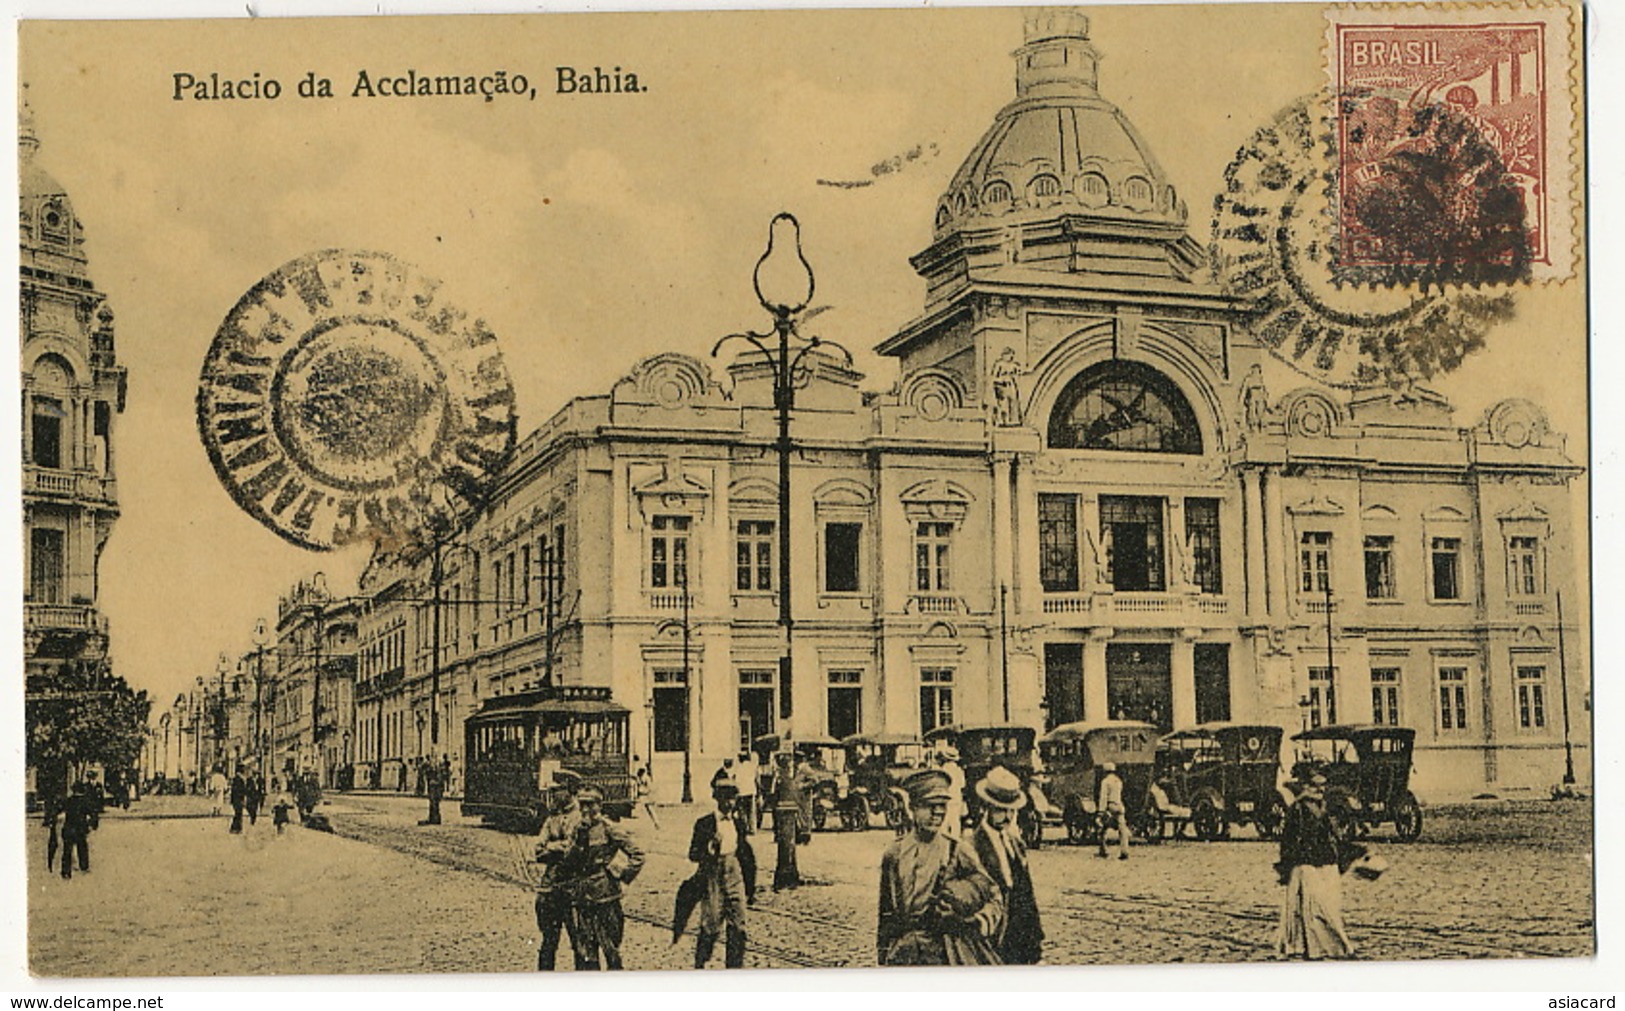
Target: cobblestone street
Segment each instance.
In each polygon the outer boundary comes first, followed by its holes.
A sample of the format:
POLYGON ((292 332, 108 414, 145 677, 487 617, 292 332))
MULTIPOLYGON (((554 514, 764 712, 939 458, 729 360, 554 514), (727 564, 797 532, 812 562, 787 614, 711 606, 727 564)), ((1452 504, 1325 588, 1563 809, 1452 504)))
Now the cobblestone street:
MULTIPOLYGON (((33 973, 49 976, 250 975, 294 970, 307 974, 529 971, 534 965, 535 925, 524 865, 532 841, 458 818, 451 802, 445 826, 418 826, 424 803, 414 798, 334 795, 324 807, 336 836, 292 827, 280 838, 265 819, 236 837, 195 798, 152 798, 106 817, 92 840, 92 872, 67 882, 43 870, 43 832, 34 819, 29 828, 30 957, 33 973)), ((1367 960, 1582 956, 1592 953, 1590 805, 1531 801, 1484 803, 1430 811, 1421 842, 1407 846, 1377 838, 1371 842, 1393 865, 1380 881, 1349 881, 1344 891, 1349 930, 1367 960)), ((1044 961, 1055 964, 1270 961, 1278 891, 1271 868, 1275 847, 1242 830, 1238 840, 1209 844, 1183 840, 1135 846, 1131 861, 1096 860, 1090 850, 1052 843, 1032 857, 1047 936, 1044 961)), ((749 966, 873 966, 874 877, 889 831, 819 833, 800 855, 807 886, 789 893, 763 892, 751 913, 749 966)), ((691 869, 684 856, 695 809, 658 808, 659 830, 644 816, 629 823, 651 854, 644 873, 628 891, 626 961, 631 968, 681 969, 690 964, 692 940, 670 944, 671 901, 677 884, 691 869)), ((771 839, 758 835, 765 880, 771 881, 771 839)))

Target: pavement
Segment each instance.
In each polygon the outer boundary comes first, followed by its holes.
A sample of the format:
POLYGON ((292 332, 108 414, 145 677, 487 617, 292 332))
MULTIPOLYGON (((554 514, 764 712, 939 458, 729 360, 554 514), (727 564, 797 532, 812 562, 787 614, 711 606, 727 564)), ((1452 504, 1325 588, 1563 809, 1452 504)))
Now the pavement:
MULTIPOLYGON (((30 819, 29 956, 33 973, 48 976, 164 976, 533 971, 536 938, 528 859, 533 840, 483 827, 446 804, 444 825, 419 826, 427 802, 413 797, 334 794, 322 805, 337 834, 292 827, 279 837, 266 819, 235 837, 200 797, 147 798, 126 812, 108 812, 91 841, 92 871, 66 882, 43 869, 44 831, 30 819)), ((1429 809, 1422 840, 1409 846, 1379 837, 1370 841, 1393 865, 1378 882, 1348 882, 1344 897, 1349 929, 1364 958, 1379 960, 1582 956, 1594 953, 1590 802, 1525 801, 1429 809)), ((1241 829, 1232 841, 1208 844, 1187 840, 1134 846, 1130 861, 1097 860, 1090 849, 1051 844, 1031 861, 1046 932, 1046 963, 1095 964, 1271 961, 1279 890, 1270 867, 1276 848, 1241 829)), ((819 832, 799 856, 806 886, 779 894, 765 888, 750 915, 750 967, 873 966, 874 875, 890 832, 819 832)), ((692 940, 672 945, 668 926, 675 885, 691 871, 685 848, 697 807, 657 807, 658 828, 645 814, 626 823, 650 852, 645 871, 628 890, 625 958, 633 968, 682 969, 692 962, 692 940)), ((771 881, 771 837, 755 836, 766 881, 771 881)))

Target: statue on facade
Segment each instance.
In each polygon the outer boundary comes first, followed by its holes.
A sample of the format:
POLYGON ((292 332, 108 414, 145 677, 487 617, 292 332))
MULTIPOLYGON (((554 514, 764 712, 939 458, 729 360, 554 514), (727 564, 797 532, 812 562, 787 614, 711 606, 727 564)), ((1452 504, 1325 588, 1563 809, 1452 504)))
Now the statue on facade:
POLYGON ((1242 383, 1241 398, 1245 428, 1250 431, 1258 431, 1262 429, 1270 414, 1268 392, 1263 380, 1261 366, 1255 363, 1249 370, 1242 383))
POLYGON ((1016 359, 1014 348, 1006 347, 994 363, 991 370, 994 399, 993 411, 995 424, 1002 427, 1019 426, 1022 422, 1018 377, 1026 370, 1016 359))
POLYGON ((1101 591, 1111 587, 1109 556, 1111 547, 1111 535, 1109 526, 1103 531, 1098 539, 1092 530, 1087 533, 1093 564, 1095 587, 1101 591))

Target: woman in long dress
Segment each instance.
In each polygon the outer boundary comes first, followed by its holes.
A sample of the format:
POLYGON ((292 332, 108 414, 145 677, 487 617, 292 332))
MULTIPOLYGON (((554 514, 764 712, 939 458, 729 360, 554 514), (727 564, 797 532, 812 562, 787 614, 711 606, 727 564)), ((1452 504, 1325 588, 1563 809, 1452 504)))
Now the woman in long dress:
POLYGON ((1275 866, 1285 887, 1276 949, 1284 956, 1312 959, 1347 958, 1354 954, 1354 945, 1347 935, 1342 913, 1341 866, 1348 845, 1327 813, 1324 791, 1325 777, 1314 775, 1287 813, 1280 840, 1280 862, 1275 866))

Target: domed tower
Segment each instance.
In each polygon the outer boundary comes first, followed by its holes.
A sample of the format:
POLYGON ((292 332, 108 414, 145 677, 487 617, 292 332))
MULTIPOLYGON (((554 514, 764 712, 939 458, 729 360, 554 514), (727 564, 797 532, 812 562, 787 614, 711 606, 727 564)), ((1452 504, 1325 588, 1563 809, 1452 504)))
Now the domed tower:
POLYGON ((25 575, 25 654, 27 675, 44 674, 65 665, 104 665, 107 657, 106 623, 96 610, 98 560, 118 514, 113 452, 114 420, 124 407, 127 375, 116 359, 112 311, 87 274, 82 228, 66 192, 38 163, 39 146, 32 111, 24 101, 19 123, 20 239, 20 305, 24 518, 28 565, 25 575))

